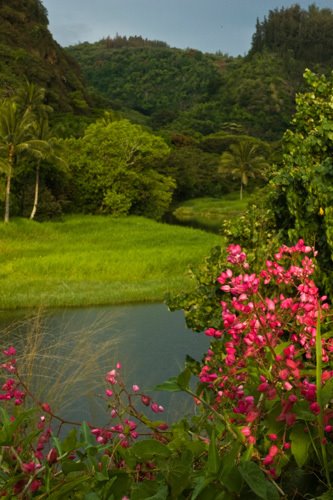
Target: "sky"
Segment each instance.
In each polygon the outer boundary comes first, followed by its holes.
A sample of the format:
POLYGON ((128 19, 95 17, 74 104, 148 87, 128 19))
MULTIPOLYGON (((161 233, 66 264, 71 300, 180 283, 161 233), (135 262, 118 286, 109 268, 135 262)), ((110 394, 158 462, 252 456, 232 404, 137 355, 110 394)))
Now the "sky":
POLYGON ((333 8, 333 0, 244 0, 41 0, 48 12, 49 28, 57 42, 63 47, 85 41, 92 42, 97 41, 108 36, 113 37, 117 34, 124 36, 140 35, 144 38, 163 41, 172 47, 197 49, 206 52, 214 53, 219 51, 232 56, 245 55, 250 48, 252 36, 255 30, 256 19, 262 20, 271 9, 287 7, 297 3, 305 10, 312 2, 321 8, 333 8))

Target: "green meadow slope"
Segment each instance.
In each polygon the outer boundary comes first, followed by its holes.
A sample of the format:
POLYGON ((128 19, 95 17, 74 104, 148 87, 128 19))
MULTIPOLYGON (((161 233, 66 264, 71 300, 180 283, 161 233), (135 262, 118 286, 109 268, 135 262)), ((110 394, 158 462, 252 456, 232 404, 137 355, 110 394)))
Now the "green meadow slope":
POLYGON ((0 241, 1 271, 0 308, 76 306, 152 301, 162 301, 167 292, 176 292, 188 288, 190 284, 188 269, 202 260, 209 252, 210 248, 223 242, 221 237, 198 230, 164 224, 140 217, 115 218, 103 216, 74 216, 66 218, 64 222, 38 223, 22 219, 17 219, 7 225, 1 226, 0 241))

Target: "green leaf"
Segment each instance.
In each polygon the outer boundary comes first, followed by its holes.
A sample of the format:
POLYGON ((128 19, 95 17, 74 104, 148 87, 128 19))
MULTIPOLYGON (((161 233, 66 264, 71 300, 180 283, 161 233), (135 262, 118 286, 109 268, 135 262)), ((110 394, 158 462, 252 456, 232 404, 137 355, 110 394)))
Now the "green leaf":
POLYGON ((248 485, 253 492, 260 498, 264 500, 272 500, 279 499, 279 495, 277 491, 272 485, 266 478, 264 474, 260 468, 256 463, 249 461, 240 463, 239 470, 244 480, 248 485))
POLYGON ((159 391, 166 391, 177 392, 182 391, 182 389, 179 385, 177 381, 178 379, 178 377, 172 377, 170 378, 164 382, 154 387, 154 390, 159 391))
POLYGON ((71 472, 75 472, 82 471, 86 469, 85 464, 81 462, 74 462, 69 460, 62 463, 62 469, 65 475, 69 474, 71 472))
POLYGON ((236 441, 227 453, 222 457, 221 461, 222 467, 221 478, 222 482, 228 478, 232 469, 234 468, 236 461, 238 455, 241 447, 241 444, 236 441))
POLYGON ((167 500, 168 496, 168 487, 164 484, 160 484, 155 481, 144 481, 133 488, 131 496, 131 500, 167 500))
POLYGON ((213 431, 210 440, 210 442, 208 450, 208 456, 206 468, 207 472, 212 475, 216 475, 218 471, 219 467, 219 459, 217 450, 216 445, 216 440, 215 431, 213 431))
POLYGON ((333 490, 331 489, 329 490, 319 497, 317 497, 317 500, 333 500, 333 490))
POLYGON ((206 449, 206 445, 204 442, 200 441, 189 441, 185 443, 186 448, 192 452, 195 457, 196 457, 202 454, 206 449))
POLYGON ((101 497, 94 492, 90 492, 86 494, 85 493, 84 500, 101 500, 101 497))
POLYGON ((166 481, 171 490, 172 498, 180 498, 182 493, 189 485, 191 480, 192 474, 193 454, 188 450, 184 450, 182 454, 173 456, 161 467, 161 472, 165 478, 166 481))
POLYGON ((191 372, 190 368, 187 367, 186 369, 179 374, 176 380, 178 386, 183 390, 184 390, 188 389, 190 380, 192 375, 191 372))
POLYGON ((223 477, 221 474, 221 481, 225 488, 230 492, 239 494, 242 488, 244 483, 238 467, 235 463, 232 463, 227 475, 225 475, 223 470, 223 477))
POLYGON ((326 382, 324 386, 322 386, 321 393, 321 402, 323 407, 330 403, 330 402, 333 398, 333 377, 326 382))
POLYGON ((59 455, 63 455, 62 444, 58 437, 54 436, 52 436, 52 440, 56 448, 59 455))
POLYGON ((74 479, 70 481, 65 483, 62 487, 57 490, 57 492, 52 494, 48 496, 49 500, 61 500, 68 497, 67 493, 71 493, 72 496, 77 490, 78 487, 82 491, 80 487, 83 483, 87 482, 91 482, 91 478, 92 477, 83 475, 85 476, 80 475, 79 477, 75 477, 74 479))
POLYGON ((207 478, 204 476, 200 476, 196 481, 197 484, 196 485, 193 491, 191 498, 191 500, 196 500, 203 490, 211 483, 213 479, 211 478, 207 478))
POLYGON ((294 406, 293 410, 297 416, 298 421, 299 420, 308 421, 314 421, 317 417, 310 411, 308 402, 306 401, 298 401, 294 406))
POLYGON ((64 452, 68 452, 73 450, 77 448, 78 443, 77 438, 77 433, 76 429, 72 429, 67 435, 63 441, 62 442, 61 447, 63 451, 64 452))
POLYGON ((126 495, 130 488, 132 483, 130 476, 124 471, 117 470, 110 472, 111 477, 109 481, 105 484, 103 488, 104 498, 109 499, 113 494, 116 499, 121 498, 126 495))
POLYGON ((132 446, 131 451, 134 455, 140 459, 147 460, 157 456, 166 458, 170 456, 171 452, 167 447, 167 446, 153 439, 148 439, 146 440, 140 441, 136 443, 132 446))
MULTIPOLYGON (((81 437, 84 441, 85 445, 90 445, 94 447, 96 446, 96 441, 87 423, 84 421, 81 426, 81 437)), ((87 448, 87 446, 84 447, 87 448)))
POLYGON ((100 482, 107 481, 109 480, 109 476, 104 473, 100 472, 96 472, 95 476, 96 480, 96 481, 100 482))
POLYGON ((291 441, 291 450, 296 462, 299 467, 302 467, 306 462, 308 458, 308 454, 309 448, 311 441, 309 434, 304 432, 304 425, 300 424, 294 425, 294 427, 290 435, 291 441))
MULTIPOLYGON (((200 493, 196 498, 199 500, 230 500, 230 495, 223 491, 221 491, 221 485, 217 484, 213 482, 210 482, 200 493)), ((193 496, 192 495, 191 500, 193 500, 193 496)))

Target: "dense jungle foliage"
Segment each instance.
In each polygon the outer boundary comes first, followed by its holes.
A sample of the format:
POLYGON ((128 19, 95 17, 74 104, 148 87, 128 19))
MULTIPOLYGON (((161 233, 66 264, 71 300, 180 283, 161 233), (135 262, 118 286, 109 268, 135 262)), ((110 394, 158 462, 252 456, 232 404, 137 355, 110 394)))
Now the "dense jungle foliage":
POLYGON ((282 160, 280 141, 294 113, 296 92, 304 90, 303 73, 306 67, 328 74, 332 65, 333 11, 312 6, 306 11, 297 5, 269 12, 263 21, 257 21, 250 52, 244 57, 231 57, 224 53, 208 54, 192 49, 182 50, 170 47, 164 42, 146 40, 139 36, 106 38, 95 43, 83 43, 63 50, 53 39, 48 30, 47 12, 40 0, 13 1, 9 4, 0 0, 0 48, 3 56, 0 62, 0 79, 3 98, 0 140, 3 156, 0 195, 4 202, 9 189, 11 215, 32 215, 39 220, 74 211, 89 213, 132 213, 160 219, 173 210, 176 203, 197 197, 206 196, 220 197, 234 191, 250 193, 265 185, 282 160), (13 149, 13 158, 4 155, 10 144, 13 149), (16 126, 14 140, 8 123, 16 126), (158 158, 155 153, 157 143, 161 153, 158 158), (32 141, 44 141, 44 145, 32 141))

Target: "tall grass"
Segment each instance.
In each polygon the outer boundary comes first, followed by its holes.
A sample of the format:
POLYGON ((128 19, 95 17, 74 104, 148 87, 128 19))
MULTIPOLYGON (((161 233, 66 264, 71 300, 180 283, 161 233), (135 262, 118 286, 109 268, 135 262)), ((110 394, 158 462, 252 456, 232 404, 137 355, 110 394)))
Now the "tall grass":
MULTIPOLYGON (((117 343, 117 335, 107 340, 103 335, 103 341, 99 336, 114 320, 109 316, 102 317, 99 321, 81 328, 71 328, 70 334, 65 334, 65 331, 53 331, 48 328, 42 312, 38 311, 34 316, 22 319, 13 323, 1 332, 1 348, 14 344, 17 349, 17 363, 19 374, 26 385, 40 403, 48 402, 54 412, 62 415, 69 411, 73 411, 73 405, 79 398, 81 406, 84 400, 88 401, 100 391, 104 384, 104 375, 108 367, 117 343)), ((4 377, 5 373, 0 373, 0 379, 4 377)))
POLYGON ((13 220, 9 225, 0 224, 0 308, 79 306, 151 301, 162 301, 166 292, 176 292, 189 286, 188 267, 197 263, 208 253, 211 247, 224 242, 219 236, 188 228, 167 225, 139 217, 114 218, 103 216, 69 216, 62 222, 39 223, 22 219, 13 220))

